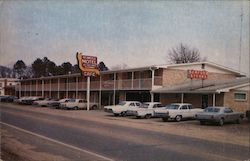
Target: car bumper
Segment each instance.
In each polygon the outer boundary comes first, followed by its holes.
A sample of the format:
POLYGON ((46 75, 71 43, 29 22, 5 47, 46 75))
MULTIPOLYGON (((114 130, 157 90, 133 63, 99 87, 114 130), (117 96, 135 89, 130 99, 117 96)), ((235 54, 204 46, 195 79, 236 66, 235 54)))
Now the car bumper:
POLYGON ((154 117, 163 118, 169 118, 170 117, 169 114, 165 113, 154 113, 153 117, 154 115, 154 117))
POLYGON ((127 113, 126 114, 130 116, 138 116, 138 113, 135 111, 127 111, 127 113))
POLYGON ((111 109, 104 109, 105 112, 109 113, 113 113, 113 110, 111 109))
POLYGON ((219 122, 219 119, 205 118, 197 118, 195 119, 202 122, 206 122, 217 123, 219 122))

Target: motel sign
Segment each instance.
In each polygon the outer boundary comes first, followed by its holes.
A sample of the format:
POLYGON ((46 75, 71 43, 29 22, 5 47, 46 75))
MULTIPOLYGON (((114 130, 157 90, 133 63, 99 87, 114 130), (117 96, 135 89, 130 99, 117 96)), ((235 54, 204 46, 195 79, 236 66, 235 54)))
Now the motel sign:
POLYGON ((99 75, 99 70, 97 68, 97 57, 92 56, 82 55, 82 54, 77 52, 76 56, 77 58, 78 65, 81 71, 82 71, 82 75, 85 76, 94 76, 99 75))

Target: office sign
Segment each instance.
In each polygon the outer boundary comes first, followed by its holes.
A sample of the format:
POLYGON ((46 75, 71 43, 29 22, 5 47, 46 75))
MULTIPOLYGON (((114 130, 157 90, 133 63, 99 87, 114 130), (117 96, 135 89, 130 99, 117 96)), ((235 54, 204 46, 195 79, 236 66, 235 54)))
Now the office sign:
POLYGON ((95 76, 100 74, 100 73, 97 67, 97 57, 92 56, 82 55, 82 53, 79 53, 77 52, 76 56, 78 64, 79 67, 82 72, 82 75, 87 76, 95 76))
POLYGON ((191 79, 207 79, 208 77, 208 72, 204 70, 188 70, 187 73, 187 77, 191 79))

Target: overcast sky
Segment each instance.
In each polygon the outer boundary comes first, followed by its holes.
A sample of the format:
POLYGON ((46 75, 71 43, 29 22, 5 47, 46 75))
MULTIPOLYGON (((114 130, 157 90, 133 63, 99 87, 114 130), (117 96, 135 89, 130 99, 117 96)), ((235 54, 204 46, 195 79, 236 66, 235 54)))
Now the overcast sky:
POLYGON ((134 1, 67 1, 51 0, 47 1, 29 0, 22 1, 0 0, 0 65, 13 65, 19 58, 29 65, 37 58, 42 58, 46 56, 58 64, 68 61, 76 65, 76 60, 75 55, 77 51, 89 55, 93 55, 98 57, 98 61, 104 61, 108 67, 124 64, 126 64, 130 67, 134 67, 158 64, 167 64, 168 60, 167 55, 169 50, 182 42, 187 45, 199 49, 202 57, 206 57, 208 61, 236 69, 249 74, 249 1, 209 1, 134 1), (240 62, 240 55, 241 7, 243 12, 241 58, 240 62))

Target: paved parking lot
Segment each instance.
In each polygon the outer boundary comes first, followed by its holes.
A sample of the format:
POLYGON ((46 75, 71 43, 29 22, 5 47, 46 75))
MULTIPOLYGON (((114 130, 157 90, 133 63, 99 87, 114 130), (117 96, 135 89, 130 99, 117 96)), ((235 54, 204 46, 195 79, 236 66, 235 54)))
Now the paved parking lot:
MULTIPOLYGON (((78 147, 90 149, 106 156, 110 157, 115 160, 120 160, 123 156, 129 160, 137 159, 131 156, 138 154, 140 157, 136 160, 143 160, 147 159, 147 155, 144 156, 142 152, 138 150, 132 151, 125 157, 122 152, 117 153, 117 150, 123 151, 128 148, 140 146, 143 149, 149 146, 152 148, 146 150, 149 154, 149 158, 157 160, 163 160, 157 155, 175 156, 179 153, 179 159, 187 158, 187 160, 200 160, 201 158, 196 154, 202 154, 203 160, 242 160, 247 158, 249 145, 249 123, 245 120, 240 124, 225 124, 224 126, 208 125, 200 125, 198 121, 192 120, 177 122, 162 122, 160 118, 144 119, 138 119, 131 117, 116 117, 101 110, 94 111, 74 110, 61 110, 42 107, 28 106, 9 104, 1 104, 2 121, 24 128, 48 137, 62 141, 78 147), (78 132, 81 136, 77 142, 74 138, 78 132), (87 139, 93 144, 85 144, 87 139), (231 155, 225 153, 226 149, 231 155), (74 136, 69 140, 68 136, 74 136), (189 147, 194 143, 195 147, 189 147), (188 154, 191 149, 192 155, 188 154), (18 122, 19 118, 23 121, 18 122), (69 133, 72 130, 76 132, 69 133), (56 130, 53 134, 52 130, 56 130), (60 134, 55 134, 61 131, 60 134)), ((48 153, 47 158, 65 158, 61 160, 67 160, 63 154, 70 153, 67 149, 62 151, 55 156, 51 156, 55 153, 48 152, 44 149, 44 145, 38 145, 42 142, 35 139, 32 143, 38 149, 44 153, 48 153)), ((19 138, 22 136, 15 136, 17 132, 8 131, 15 138, 19 138)), ((83 155, 87 158, 93 158, 93 156, 83 155)), ((28 140, 25 144, 31 144, 28 140)), ((30 138, 28 136, 21 138, 30 138)), ((95 160, 101 159, 97 157, 95 160)), ((37 160, 33 158, 31 160, 37 160)), ((52 145, 56 147, 57 145, 52 145)))

